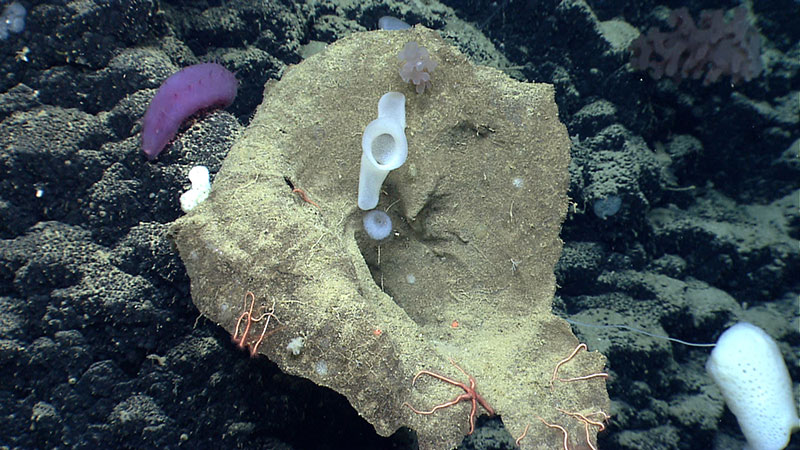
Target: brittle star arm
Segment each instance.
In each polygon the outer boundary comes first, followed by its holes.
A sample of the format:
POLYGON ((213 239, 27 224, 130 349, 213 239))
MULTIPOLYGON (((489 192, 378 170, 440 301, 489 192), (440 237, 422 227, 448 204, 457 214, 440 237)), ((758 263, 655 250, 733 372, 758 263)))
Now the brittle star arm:
POLYGON ((280 328, 273 329, 267 334, 267 327, 269 326, 270 320, 274 318, 280 325, 281 321, 274 315, 275 306, 276 302, 275 303, 274 299, 272 304, 271 309, 263 314, 257 319, 252 319, 252 322, 258 322, 265 318, 267 318, 259 338, 256 343, 252 346, 251 351, 251 356, 255 356, 257 354, 258 348, 266 336, 268 336, 278 331, 280 328))
POLYGON ((255 301, 254 293, 248 291, 244 297, 244 304, 243 313, 239 317, 237 321, 233 336, 233 340, 240 348, 244 348, 246 344, 245 340, 249 333, 252 322, 252 313, 255 301), (241 340, 237 340, 237 338, 241 323, 246 318, 247 318, 247 322, 241 337, 241 340), (250 306, 248 311, 247 302, 248 298, 251 298, 250 306))
POLYGON ((607 378, 609 377, 608 373, 602 372, 576 377, 564 379, 558 377, 558 372, 561 366, 574 358, 580 350, 587 350, 586 344, 580 343, 571 353, 570 355, 557 363, 554 369, 552 377, 550 381, 551 389, 554 388, 554 382, 557 380, 563 382, 569 382, 586 380, 596 378, 607 378))

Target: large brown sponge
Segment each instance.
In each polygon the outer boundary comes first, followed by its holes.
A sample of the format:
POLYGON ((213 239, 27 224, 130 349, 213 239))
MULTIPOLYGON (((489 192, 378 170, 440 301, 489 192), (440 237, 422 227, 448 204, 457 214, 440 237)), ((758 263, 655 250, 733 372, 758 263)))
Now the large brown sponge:
POLYGON ((561 425, 569 432, 571 449, 586 445, 587 434, 594 443, 597 429, 569 412, 600 420, 609 407, 604 378, 559 382, 603 371, 604 356, 583 350, 560 368, 558 379, 551 383, 554 368, 579 344, 567 323, 550 313, 555 287, 554 267, 561 253, 560 227, 566 215, 570 141, 555 104, 553 85, 517 82, 494 68, 476 66, 433 31, 418 26, 410 30, 356 33, 329 46, 326 50, 288 69, 280 81, 270 81, 254 119, 225 160, 207 200, 175 223, 171 231, 191 279, 192 297, 200 312, 229 331, 238 343, 271 359, 284 371, 338 391, 383 436, 405 425, 417 431, 421 449, 453 449, 470 430, 470 400, 426 415, 416 414, 405 402, 423 412, 466 392, 430 375, 411 381, 422 369, 468 384, 468 378, 450 362, 450 357, 475 380, 477 393, 499 415, 514 438, 526 432, 521 448, 561 448, 563 434, 541 422, 561 425), (409 152, 406 164, 388 174, 378 208, 388 212, 394 225, 391 238, 377 243, 366 236, 357 202, 361 134, 375 115, 376 101, 389 90, 405 93, 409 152), (398 52, 411 40, 428 49, 439 64, 431 90, 420 96, 398 76, 398 52), (287 350, 287 344, 297 337, 305 338, 299 355, 287 350))

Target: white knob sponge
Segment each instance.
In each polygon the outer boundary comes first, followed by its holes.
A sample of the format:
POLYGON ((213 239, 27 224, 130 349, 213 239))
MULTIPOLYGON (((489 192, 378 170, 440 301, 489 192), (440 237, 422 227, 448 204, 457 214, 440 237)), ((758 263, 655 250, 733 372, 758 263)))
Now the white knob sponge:
POLYGON ((206 166, 195 166, 189 172, 188 177, 191 183, 191 189, 180 196, 180 204, 183 211, 187 213, 207 199, 211 190, 210 175, 206 166))
POLYGON ((727 405, 736 417, 750 448, 754 450, 779 450, 787 446, 792 429, 800 427, 800 423, 792 395, 792 385, 786 366, 776 342, 762 329, 751 324, 742 322, 735 325, 724 332, 720 337, 706 365, 706 370, 719 387, 727 405))

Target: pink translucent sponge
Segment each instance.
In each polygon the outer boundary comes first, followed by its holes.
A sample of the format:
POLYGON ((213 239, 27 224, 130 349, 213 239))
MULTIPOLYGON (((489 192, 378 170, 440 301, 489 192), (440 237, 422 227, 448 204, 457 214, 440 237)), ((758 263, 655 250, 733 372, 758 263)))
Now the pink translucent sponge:
POLYGON ((430 58, 430 55, 427 49, 419 46, 414 40, 405 44, 404 48, 398 55, 398 59, 405 62, 399 72, 404 82, 411 82, 416 85, 416 90, 418 94, 424 93, 426 87, 430 88, 431 84, 430 79, 430 74, 436 67, 438 63, 430 58))

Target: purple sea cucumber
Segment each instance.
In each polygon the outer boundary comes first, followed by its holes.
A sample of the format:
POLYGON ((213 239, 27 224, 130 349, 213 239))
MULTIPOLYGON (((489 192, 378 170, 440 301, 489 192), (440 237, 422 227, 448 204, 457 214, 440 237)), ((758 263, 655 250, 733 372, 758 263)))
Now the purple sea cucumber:
POLYGON ((200 110, 215 107, 225 108, 232 103, 237 94, 238 82, 233 74, 221 65, 214 63, 204 63, 186 67, 171 76, 162 84, 152 100, 142 120, 142 149, 149 160, 156 158, 177 132, 182 122, 188 117, 200 110))

